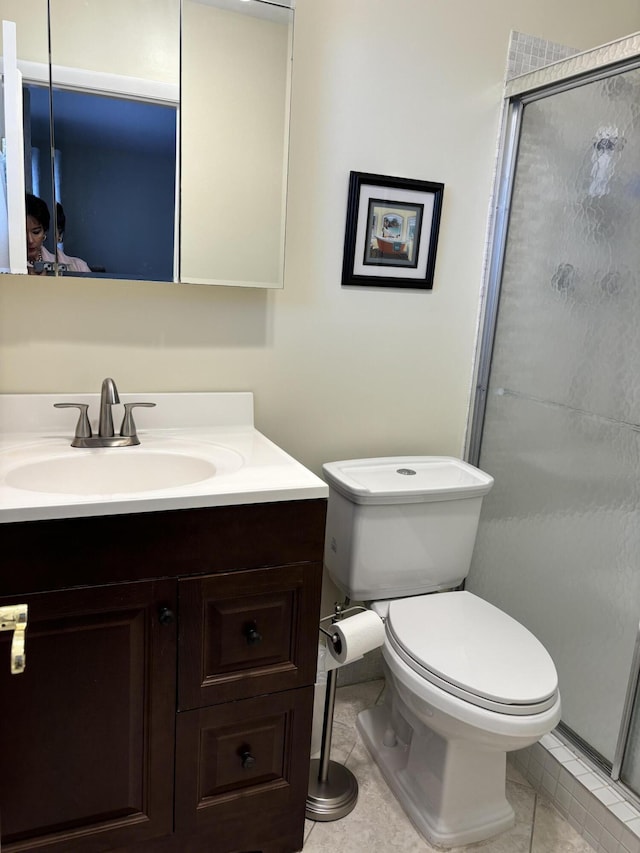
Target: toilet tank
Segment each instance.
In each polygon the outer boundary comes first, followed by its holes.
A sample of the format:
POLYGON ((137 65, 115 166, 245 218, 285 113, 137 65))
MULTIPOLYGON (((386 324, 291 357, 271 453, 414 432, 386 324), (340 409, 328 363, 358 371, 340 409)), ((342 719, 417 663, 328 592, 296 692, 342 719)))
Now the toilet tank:
POLYGON ((323 464, 323 474, 329 486, 324 560, 329 574, 338 587, 352 600, 365 601, 416 595, 457 586, 467 576, 473 551, 483 496, 490 490, 494 482, 491 476, 454 457, 392 457, 342 461, 323 464))

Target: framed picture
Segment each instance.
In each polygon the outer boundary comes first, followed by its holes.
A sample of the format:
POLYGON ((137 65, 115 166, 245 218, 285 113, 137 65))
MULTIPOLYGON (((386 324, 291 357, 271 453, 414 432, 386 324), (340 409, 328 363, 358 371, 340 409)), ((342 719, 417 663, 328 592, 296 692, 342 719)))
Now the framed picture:
POLYGON ((391 177, 351 171, 350 175, 342 279, 342 284, 425 289, 432 289, 444 186, 440 183, 391 177))

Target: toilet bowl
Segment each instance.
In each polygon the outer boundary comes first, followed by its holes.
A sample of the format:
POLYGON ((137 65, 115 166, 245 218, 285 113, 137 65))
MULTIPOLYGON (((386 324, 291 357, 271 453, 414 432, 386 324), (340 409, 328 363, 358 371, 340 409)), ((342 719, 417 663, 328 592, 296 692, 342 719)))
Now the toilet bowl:
POLYGON ((527 629, 491 605, 468 592, 447 592, 372 606, 378 612, 388 610, 383 657, 387 687, 385 704, 360 713, 356 725, 386 780, 417 827, 433 843, 445 847, 481 841, 511 827, 516 817, 505 795, 506 753, 535 743, 560 721, 560 703, 555 668, 546 650, 527 629), (400 621, 408 609, 425 620, 422 633, 418 624, 408 627, 400 621), (432 641, 439 631, 444 620, 443 644, 432 647, 432 641), (394 629, 394 608, 396 625, 401 622, 400 639, 394 629), (413 647, 407 635, 418 638, 413 647))
POLYGON ((549 654, 530 631, 495 606, 466 591, 454 589, 468 574, 483 495, 493 486, 492 477, 451 456, 350 460, 323 466, 330 487, 324 560, 331 577, 349 598, 366 601, 385 621, 385 639, 382 651, 387 684, 384 704, 361 712, 356 725, 384 777, 418 830, 432 843, 446 848, 481 841, 511 827, 516 819, 505 794, 507 752, 529 746, 553 729, 560 720, 560 698, 555 667, 549 654))

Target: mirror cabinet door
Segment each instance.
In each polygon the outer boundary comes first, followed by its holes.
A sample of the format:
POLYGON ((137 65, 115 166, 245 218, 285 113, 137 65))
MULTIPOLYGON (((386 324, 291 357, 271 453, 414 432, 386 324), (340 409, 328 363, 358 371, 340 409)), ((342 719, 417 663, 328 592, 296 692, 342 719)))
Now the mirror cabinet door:
MULTIPOLYGON (((43 163, 46 169, 50 150, 48 17, 47 0, 2 0, 2 29, 0 33, 0 53, 2 57, 2 88, 0 92, 0 272, 27 273, 27 242, 25 238, 25 190, 30 193, 39 192, 38 174, 43 163), (33 127, 31 120, 31 106, 33 102, 45 104, 41 126, 33 127)), ((37 236, 30 252, 32 259, 39 255, 37 236)))
POLYGON ((177 280, 177 152, 179 101, 180 0, 57 0, 51 6, 51 69, 54 154, 49 179, 54 178, 58 271, 66 275, 92 275, 97 277, 168 281, 177 280))
POLYGON ((181 148, 182 152, 181 245, 181 281, 186 282, 272 287, 283 286, 284 239, 293 15, 292 9, 256 0, 183 0, 182 31, 181 148))

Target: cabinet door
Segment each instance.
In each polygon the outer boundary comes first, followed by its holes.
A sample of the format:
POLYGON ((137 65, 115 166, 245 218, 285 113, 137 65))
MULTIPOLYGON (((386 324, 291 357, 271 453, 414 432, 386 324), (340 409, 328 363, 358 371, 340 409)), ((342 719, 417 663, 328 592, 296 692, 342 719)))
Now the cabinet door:
POLYGON ((216 853, 263 849, 298 850, 302 847, 309 766, 309 747, 314 688, 310 687, 179 713, 177 722, 176 797, 176 831, 214 833, 216 853))
POLYGON ((313 684, 315 680, 322 567, 320 563, 307 563, 281 567, 233 572, 179 581, 179 709, 185 710, 313 684))
POLYGON ((0 605, 26 601, 29 608, 26 641, 26 671, 12 677, 9 662, 10 635, 0 633, 0 811, 3 853, 40 850, 58 853, 94 853, 171 832, 175 709, 175 621, 164 607, 175 613, 176 581, 125 584, 47 593, 0 601, 0 605))

